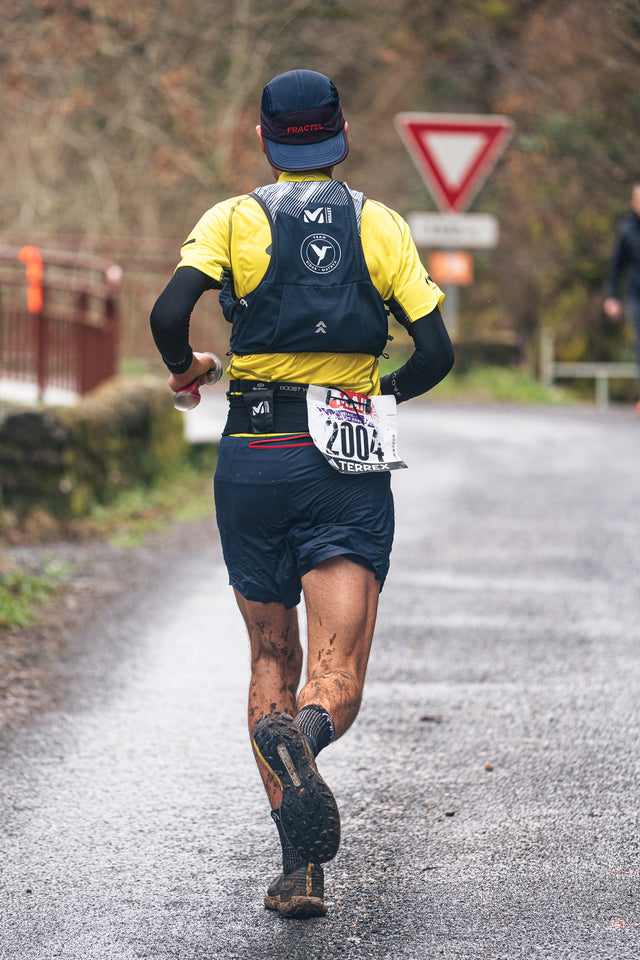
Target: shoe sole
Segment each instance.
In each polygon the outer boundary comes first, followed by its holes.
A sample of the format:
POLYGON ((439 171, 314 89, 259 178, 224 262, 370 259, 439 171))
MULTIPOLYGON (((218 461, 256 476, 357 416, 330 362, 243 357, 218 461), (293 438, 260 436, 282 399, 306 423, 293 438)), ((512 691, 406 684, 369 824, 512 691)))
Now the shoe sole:
POLYGON ((253 742, 258 755, 279 782, 282 790, 282 800, 280 812, 282 828, 302 859, 315 863, 327 862, 336 855, 340 841, 340 820, 338 808, 333 794, 316 769, 312 756, 307 750, 303 736, 290 716, 283 714, 272 714, 258 722, 253 732, 253 742))
POLYGON ((264 902, 265 908, 277 911, 281 916, 289 918, 304 918, 320 916, 324 916, 327 912, 327 908, 320 898, 313 897, 295 896, 285 901, 281 901, 279 897, 270 897, 266 896, 264 902))

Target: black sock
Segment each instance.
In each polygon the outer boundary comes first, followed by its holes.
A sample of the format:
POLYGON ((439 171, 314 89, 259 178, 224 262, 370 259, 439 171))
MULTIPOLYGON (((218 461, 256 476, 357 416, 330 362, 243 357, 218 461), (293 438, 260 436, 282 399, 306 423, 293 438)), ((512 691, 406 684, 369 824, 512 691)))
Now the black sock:
POLYGON ((296 724, 308 740, 314 757, 334 739, 335 731, 333 720, 327 711, 318 705, 311 704, 302 708, 295 718, 296 724))
POLYGON ((291 872, 299 863, 303 862, 299 854, 290 842, 283 829, 281 822, 279 810, 272 810, 271 815, 277 827, 282 849, 282 857, 283 871, 285 874, 291 872))

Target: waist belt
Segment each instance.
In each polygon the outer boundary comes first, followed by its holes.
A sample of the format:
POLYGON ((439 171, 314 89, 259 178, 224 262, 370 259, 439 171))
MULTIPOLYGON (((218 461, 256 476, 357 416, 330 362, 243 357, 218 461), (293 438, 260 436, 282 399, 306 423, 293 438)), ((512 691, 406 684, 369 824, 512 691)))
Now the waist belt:
POLYGON ((229 401, 229 412, 223 435, 262 433, 308 432, 308 424, 306 398, 307 384, 242 380, 233 380, 230 384, 227 394, 229 401))

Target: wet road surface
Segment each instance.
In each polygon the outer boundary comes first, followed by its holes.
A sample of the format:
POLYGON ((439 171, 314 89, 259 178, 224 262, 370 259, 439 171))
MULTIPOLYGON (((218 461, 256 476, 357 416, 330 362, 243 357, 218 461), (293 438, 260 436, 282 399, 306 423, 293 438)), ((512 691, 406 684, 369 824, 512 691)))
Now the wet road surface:
POLYGON ((413 406, 401 409, 401 452, 411 468, 394 476, 398 528, 389 580, 384 588, 362 711, 352 731, 320 755, 319 765, 341 805, 344 840, 336 860, 326 867, 328 917, 288 922, 261 907, 266 884, 279 872, 278 846, 244 729, 248 661, 244 629, 226 581, 213 524, 203 525, 197 550, 167 560, 164 574, 145 592, 127 589, 95 619, 89 611, 81 647, 65 663, 66 696, 54 710, 6 738, 0 749, 0 960, 305 960, 313 958, 528 958, 630 960, 640 954, 638 819, 639 806, 640 424, 630 411, 413 406))

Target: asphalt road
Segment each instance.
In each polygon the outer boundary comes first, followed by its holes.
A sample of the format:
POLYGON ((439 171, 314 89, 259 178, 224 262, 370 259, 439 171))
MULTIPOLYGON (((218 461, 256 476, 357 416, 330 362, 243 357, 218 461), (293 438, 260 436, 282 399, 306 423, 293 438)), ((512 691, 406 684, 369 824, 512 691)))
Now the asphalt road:
POLYGON ((320 756, 320 767, 341 805, 344 841, 337 857, 326 869, 328 916, 308 921, 286 921, 261 907, 266 883, 278 873, 278 846, 245 734, 246 641, 224 573, 213 525, 201 529, 197 549, 166 560, 165 572, 148 590, 127 589, 98 616, 88 614, 82 638, 65 665, 66 696, 45 716, 13 733, 0 749, 0 958, 6 960, 262 960, 447 958, 636 960, 640 953, 638 826, 639 803, 640 421, 628 410, 477 408, 413 404, 401 410, 401 452, 411 468, 394 475, 398 530, 360 715, 352 731, 320 756))

